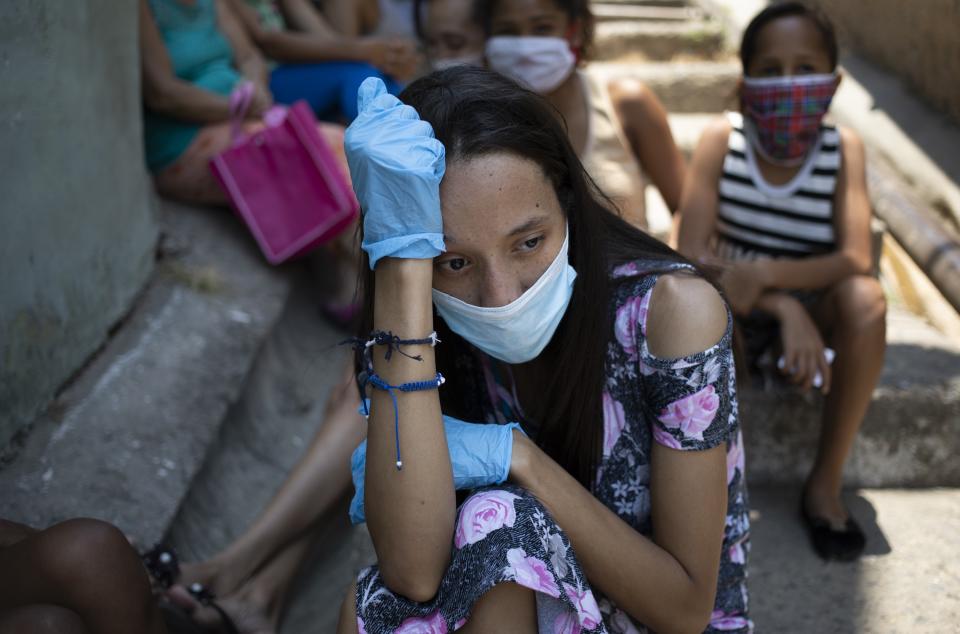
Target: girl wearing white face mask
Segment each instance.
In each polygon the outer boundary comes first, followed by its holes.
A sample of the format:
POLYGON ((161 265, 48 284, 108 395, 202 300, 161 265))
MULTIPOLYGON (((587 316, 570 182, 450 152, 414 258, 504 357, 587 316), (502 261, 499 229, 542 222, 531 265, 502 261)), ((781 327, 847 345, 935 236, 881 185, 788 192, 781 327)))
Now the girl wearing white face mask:
POLYGON ((624 79, 607 82, 578 67, 588 57, 593 29, 593 18, 586 0, 483 0, 478 15, 487 33, 486 58, 489 67, 546 96, 565 118, 571 142, 588 172, 604 193, 613 200, 623 217, 640 228, 646 228, 644 196, 645 175, 658 189, 672 214, 678 209, 685 165, 672 137, 664 108, 654 94, 638 81, 624 79))
POLYGON ((750 631, 745 583, 749 525, 731 346, 732 319, 718 291, 678 254, 619 218, 595 196, 563 128, 545 100, 488 71, 459 66, 417 80, 396 101, 372 80, 361 93, 361 115, 347 132, 346 145, 354 186, 364 212, 364 246, 371 269, 365 281, 364 337, 358 343, 358 378, 370 400, 366 439, 351 460, 356 493, 350 510, 355 522, 365 516, 377 555, 377 564, 361 571, 343 603, 338 632, 501 632, 750 631))

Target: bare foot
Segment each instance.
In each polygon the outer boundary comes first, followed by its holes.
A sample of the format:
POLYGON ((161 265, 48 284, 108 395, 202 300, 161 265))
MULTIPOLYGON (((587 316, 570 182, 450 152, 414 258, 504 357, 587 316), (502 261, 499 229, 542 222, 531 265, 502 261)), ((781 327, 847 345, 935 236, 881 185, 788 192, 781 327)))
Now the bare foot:
POLYGON ((186 563, 180 563, 180 575, 176 584, 185 588, 194 583, 200 583, 210 590, 218 597, 225 597, 238 591, 253 574, 254 570, 247 565, 237 564, 232 562, 242 562, 248 565, 253 559, 249 557, 231 557, 221 554, 203 561, 186 563))
MULTIPOLYGON (((232 619, 240 634, 277 634, 279 622, 279 612, 270 609, 266 602, 253 591, 243 587, 239 592, 216 599, 216 604, 232 619)), ((188 611, 195 622, 204 627, 215 631, 222 626, 223 621, 221 616, 214 608, 202 605, 181 586, 173 586, 167 591, 167 596, 172 602, 188 611)))
POLYGON ((843 531, 849 516, 848 512, 841 500, 839 491, 818 484, 812 481, 808 481, 804 488, 804 505, 808 516, 827 520, 830 524, 831 529, 838 531, 843 531))

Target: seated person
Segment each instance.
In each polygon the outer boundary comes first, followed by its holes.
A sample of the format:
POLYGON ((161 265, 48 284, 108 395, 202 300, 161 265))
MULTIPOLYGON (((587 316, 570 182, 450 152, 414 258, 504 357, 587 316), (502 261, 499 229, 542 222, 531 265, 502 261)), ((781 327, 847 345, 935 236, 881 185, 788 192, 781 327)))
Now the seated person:
POLYGON ((885 348, 885 300, 878 280, 872 276, 870 217, 862 140, 850 129, 821 123, 841 78, 837 71, 837 41, 826 17, 796 1, 774 4, 757 15, 745 31, 740 52, 744 76, 739 83, 741 111, 721 117, 706 129, 694 154, 681 205, 679 249, 689 257, 726 268, 721 280, 744 338, 749 365, 754 367, 765 356, 804 391, 817 386, 825 395, 817 457, 803 489, 801 507, 815 549, 823 559, 856 559, 865 547, 865 536, 840 500, 843 468, 865 415, 882 368, 885 348))
POLYGON ((414 4, 414 22, 417 34, 423 46, 427 60, 432 70, 441 70, 454 65, 463 65, 482 66, 484 62, 484 33, 476 18, 476 0, 417 0, 414 4))
POLYGON ((0 518, 0 634, 162 634, 167 631, 152 595, 150 579, 138 555, 121 531, 106 522, 90 519, 71 519, 42 530, 38 530, 0 518))
POLYGON ((269 87, 276 102, 288 104, 304 98, 320 118, 348 123, 356 116, 356 95, 360 84, 366 77, 375 76, 383 78, 392 92, 399 90, 395 81, 409 78, 417 68, 419 61, 413 41, 401 38, 363 37, 344 36, 335 30, 309 0, 227 0, 243 24, 252 41, 274 65, 271 69, 269 87))
POLYGON ((485 51, 488 67, 511 78, 545 96, 564 118, 571 142, 588 173, 603 193, 613 201, 622 217, 641 229, 647 227, 644 194, 646 176, 656 186, 671 213, 678 209, 685 168, 683 157, 675 145, 664 108, 655 95, 636 79, 619 79, 606 82, 581 69, 590 58, 594 20, 587 0, 479 0, 480 18, 488 38, 485 51))
POLYGON ((565 131, 546 100, 489 71, 459 65, 415 81, 396 99, 374 78, 361 87, 360 114, 347 132, 346 145, 355 190, 363 208, 367 272, 364 325, 375 345, 362 346, 357 368, 370 398, 367 441, 353 459, 378 564, 362 570, 343 602, 338 632, 704 631, 748 632, 746 573, 749 525, 731 343, 732 318, 717 289, 687 260, 617 216, 594 191, 565 131), (459 506, 456 488, 471 490, 459 506))

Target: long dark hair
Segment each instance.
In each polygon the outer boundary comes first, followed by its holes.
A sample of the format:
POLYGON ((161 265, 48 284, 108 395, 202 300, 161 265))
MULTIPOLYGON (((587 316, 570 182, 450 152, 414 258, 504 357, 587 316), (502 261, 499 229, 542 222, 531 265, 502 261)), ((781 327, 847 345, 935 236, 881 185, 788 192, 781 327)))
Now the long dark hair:
POLYGON ((824 46, 833 70, 838 65, 838 45, 833 24, 822 11, 792 0, 772 4, 762 10, 753 18, 744 31, 741 42, 740 57, 744 75, 748 74, 747 70, 755 55, 758 36, 764 27, 777 19, 796 16, 808 19, 819 32, 823 40, 824 46))
MULTIPOLYGON (((447 164, 502 152, 536 163, 551 182, 569 225, 569 261, 578 273, 567 312, 547 348, 532 364, 536 364, 536 394, 545 396, 536 403, 522 403, 538 430, 536 440, 540 447, 589 489, 593 485, 603 432, 602 395, 605 379, 605 353, 613 331, 608 307, 613 289, 610 274, 614 266, 642 259, 686 263, 678 253, 622 220, 588 177, 568 139, 559 113, 542 97, 493 72, 475 68, 456 67, 423 77, 406 88, 399 98, 416 109, 422 119, 430 123, 446 150, 447 164)), ((448 329, 441 318, 435 315, 435 324, 442 343, 437 348, 437 367, 448 379, 440 391, 442 408, 449 415, 464 417, 470 397, 456 360, 474 353, 472 347, 448 329)), ((364 287, 366 300, 361 333, 366 334, 373 328, 373 274, 368 271, 364 287)))

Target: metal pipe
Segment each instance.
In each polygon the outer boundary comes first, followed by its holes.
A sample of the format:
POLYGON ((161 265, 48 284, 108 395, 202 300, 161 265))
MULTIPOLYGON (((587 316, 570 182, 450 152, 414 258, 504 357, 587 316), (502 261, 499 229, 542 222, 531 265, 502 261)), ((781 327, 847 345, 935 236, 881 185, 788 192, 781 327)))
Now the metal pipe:
POLYGON ((897 185, 899 177, 879 161, 871 161, 867 173, 871 201, 875 212, 887 225, 891 233, 952 306, 960 314, 960 241, 943 228, 941 220, 913 195, 897 185))

